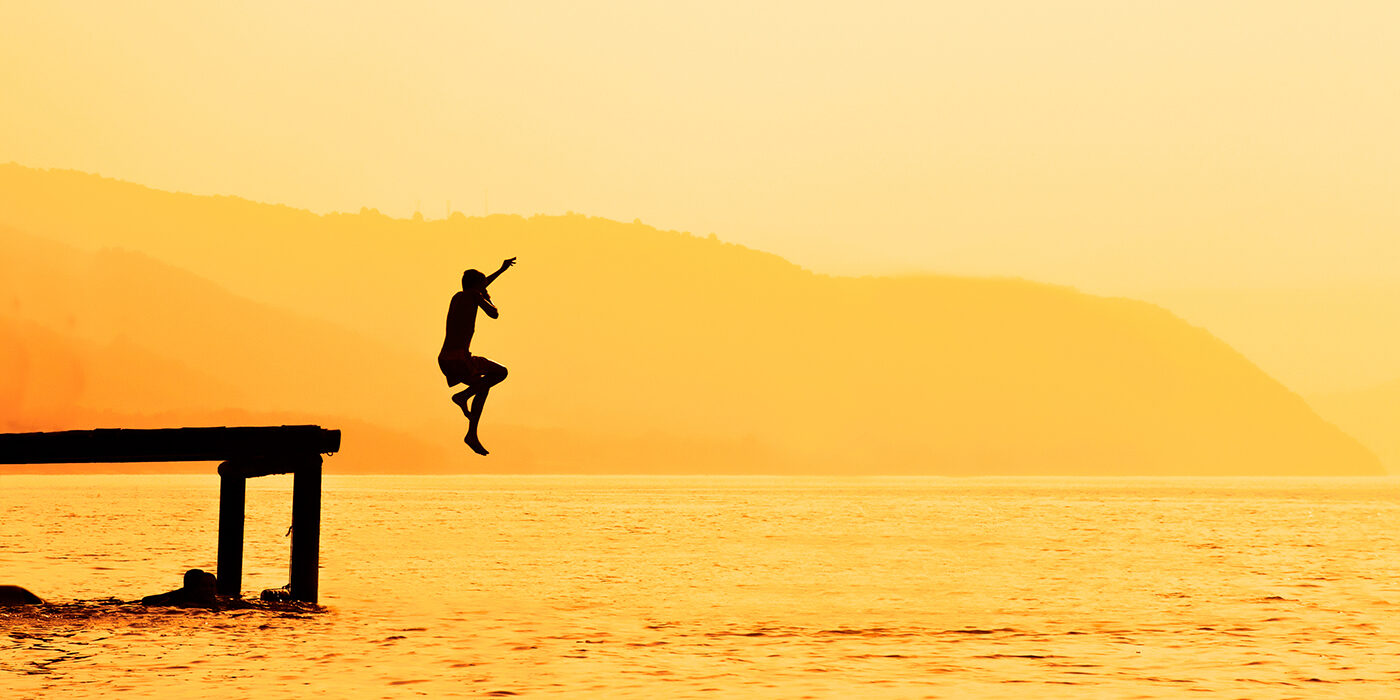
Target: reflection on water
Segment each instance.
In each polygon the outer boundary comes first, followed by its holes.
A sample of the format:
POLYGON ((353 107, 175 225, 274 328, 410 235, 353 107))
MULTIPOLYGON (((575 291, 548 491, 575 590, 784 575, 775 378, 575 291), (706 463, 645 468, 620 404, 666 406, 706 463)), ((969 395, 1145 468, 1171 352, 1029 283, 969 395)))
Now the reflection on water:
MULTIPOLYGON (((470 695, 884 697, 1179 697, 1187 692, 1225 697, 1395 697, 1400 691, 1400 563, 1395 543, 1400 484, 1392 480, 1339 480, 531 477, 330 477, 326 481, 321 592, 329 612, 148 610, 119 605, 0 611, 0 688, 10 697, 103 695, 117 689, 144 695, 299 696, 312 692, 363 697, 470 695)), ((173 588, 188 567, 214 568, 218 479, 204 476, 0 476, 0 583, 21 584, 50 600, 131 599, 173 588)), ((245 591, 285 584, 291 478, 250 480, 245 591)))

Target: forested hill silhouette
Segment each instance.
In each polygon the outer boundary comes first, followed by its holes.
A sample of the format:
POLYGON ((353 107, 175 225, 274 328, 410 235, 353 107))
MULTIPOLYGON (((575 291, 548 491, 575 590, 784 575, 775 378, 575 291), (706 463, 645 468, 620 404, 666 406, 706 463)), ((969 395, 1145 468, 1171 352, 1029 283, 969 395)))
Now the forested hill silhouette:
MULTIPOLYGON (((511 366, 510 390, 493 397, 492 455, 488 461, 424 453, 381 465, 383 471, 969 474, 1379 474, 1377 457, 1313 413, 1305 402, 1210 334, 1148 304, 1022 281, 934 276, 844 278, 813 274, 774 256, 712 239, 578 215, 400 220, 373 212, 323 215, 233 198, 175 194, 70 171, 46 171, 0 165, 0 227, 75 248, 59 258, 119 246, 199 276, 231 301, 193 324, 203 333, 240 318, 239 331, 270 348, 308 345, 313 349, 210 367, 192 350, 150 333, 125 333, 122 340, 239 390, 207 393, 205 410, 245 409, 275 390, 280 409, 334 411, 422 445, 461 447, 460 416, 448 411, 434 359, 441 341, 443 306, 472 262, 519 256, 522 265, 492 287, 503 321, 481 331, 473 346, 511 366), (261 368, 281 362, 278 388, 256 380, 261 368), (296 368, 318 363, 333 370, 297 375, 296 368), (250 307, 283 320, 238 315, 250 307), (305 340, 330 333, 335 342, 305 340)), ((110 307, 28 312, 38 281, 0 283, 0 314, 60 335, 70 313, 83 325, 110 307)), ((152 289, 140 302, 153 319, 188 301, 152 289)), ((347 428, 344 453, 354 450, 356 435, 347 428)), ((32 380, 25 391, 43 391, 42 380, 32 380)), ((128 303, 115 291, 103 303, 128 303)), ((3 265, 25 265, 7 252, 3 265)))

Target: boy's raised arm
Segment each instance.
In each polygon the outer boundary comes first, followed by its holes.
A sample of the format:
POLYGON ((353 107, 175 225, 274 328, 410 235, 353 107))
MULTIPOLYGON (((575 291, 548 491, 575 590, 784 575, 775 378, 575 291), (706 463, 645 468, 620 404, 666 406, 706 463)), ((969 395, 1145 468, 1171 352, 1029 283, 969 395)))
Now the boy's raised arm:
POLYGON ((502 265, 497 271, 486 277, 482 287, 488 286, 506 270, 515 264, 516 258, 512 257, 503 261, 502 265))

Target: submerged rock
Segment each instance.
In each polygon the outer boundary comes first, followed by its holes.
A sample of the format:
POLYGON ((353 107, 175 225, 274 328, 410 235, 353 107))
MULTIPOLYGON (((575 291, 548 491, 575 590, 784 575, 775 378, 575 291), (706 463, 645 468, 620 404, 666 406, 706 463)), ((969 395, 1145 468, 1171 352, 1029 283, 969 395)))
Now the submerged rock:
POLYGON ((0 606, 35 605, 43 605, 44 601, 28 590, 22 587, 14 585, 0 585, 0 606))
POLYGON ((267 602, 288 602, 292 601, 290 585, 278 588, 268 589, 261 590, 260 600, 267 602))
POLYGON ((145 597, 141 599, 142 604, 152 606, 200 607, 218 607, 220 602, 217 593, 217 580, 215 575, 199 569, 191 569, 184 574, 184 585, 179 589, 165 593, 145 597))

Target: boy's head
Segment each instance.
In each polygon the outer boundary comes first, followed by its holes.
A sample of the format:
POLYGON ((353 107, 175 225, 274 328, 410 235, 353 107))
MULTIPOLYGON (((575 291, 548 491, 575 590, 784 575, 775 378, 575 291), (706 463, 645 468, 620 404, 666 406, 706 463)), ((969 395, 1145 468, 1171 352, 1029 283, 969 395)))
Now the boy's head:
POLYGON ((468 269, 463 273, 462 280, 462 287, 463 291, 469 291, 482 288, 485 281, 485 275, 476 269, 468 269))

